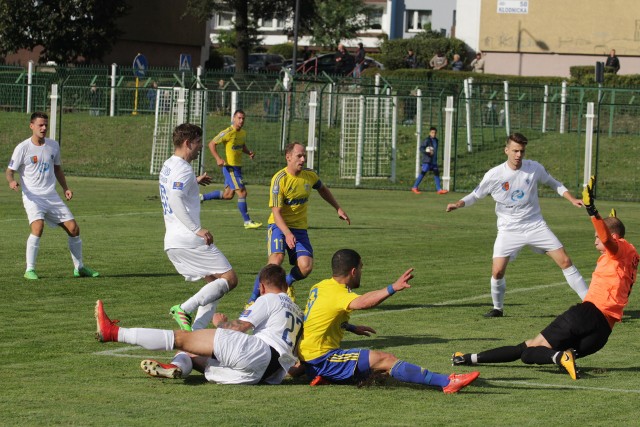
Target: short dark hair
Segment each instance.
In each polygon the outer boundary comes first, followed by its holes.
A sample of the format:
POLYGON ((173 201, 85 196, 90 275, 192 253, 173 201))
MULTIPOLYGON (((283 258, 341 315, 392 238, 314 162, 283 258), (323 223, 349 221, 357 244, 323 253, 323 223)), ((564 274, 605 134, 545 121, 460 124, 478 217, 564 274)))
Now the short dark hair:
POLYGON ((280 266, 276 264, 268 264, 260 270, 258 277, 259 278, 259 282, 268 287, 274 287, 283 291, 287 291, 286 274, 284 269, 280 266))
POLYGON ((285 156, 291 153, 296 145, 303 145, 302 143, 295 141, 294 142, 288 143, 285 147, 285 156))
POLYGON ((611 234, 617 234, 619 237, 624 238, 626 230, 624 224, 616 217, 608 217, 603 219, 611 234))
POLYGON ((238 109, 234 112, 233 117, 234 117, 238 114, 240 113, 244 115, 246 115, 244 111, 242 109, 238 109))
POLYGON ((360 265, 361 259, 360 255, 354 250, 350 249, 340 249, 333 255, 332 260, 332 276, 344 276, 348 274, 354 268, 356 268, 360 265))
POLYGON ((48 120, 49 119, 48 115, 45 112, 37 111, 33 113, 32 113, 30 118, 30 122, 33 123, 36 119, 40 118, 48 120))
POLYGON ((363 47, 363 43, 359 42, 361 43, 358 43, 359 48, 360 47, 363 47))
POLYGON ((436 127, 432 127, 431 126, 430 131, 436 131, 437 133, 437 128, 436 127))
POLYGON ((528 142, 528 139, 523 135, 519 133, 511 133, 507 138, 506 145, 508 145, 510 141, 526 146, 528 142))
POLYGON ((179 147, 185 140, 192 141, 202 137, 203 133, 202 129, 198 126, 194 124, 188 123, 183 124, 179 125, 174 129, 172 137, 173 141, 174 147, 179 147))

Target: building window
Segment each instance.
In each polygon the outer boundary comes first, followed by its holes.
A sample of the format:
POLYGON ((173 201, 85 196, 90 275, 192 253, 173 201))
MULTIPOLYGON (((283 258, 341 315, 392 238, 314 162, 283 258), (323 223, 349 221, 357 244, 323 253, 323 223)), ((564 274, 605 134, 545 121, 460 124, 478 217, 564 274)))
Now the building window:
POLYGON ((432 10, 407 10, 407 31, 421 31, 430 28, 431 24, 432 10))
POLYGON ((277 18, 261 18, 263 19, 259 19, 258 25, 260 28, 271 29, 282 29, 285 27, 285 23, 283 19, 277 18))
POLYGON ((230 12, 218 12, 217 15, 217 21, 216 19, 217 24, 217 28, 230 28, 233 26, 234 16, 235 18, 234 13, 230 12))
POLYGON ((382 30, 382 26, 383 8, 374 8, 367 13, 366 18, 366 23, 368 28, 374 30, 382 30))

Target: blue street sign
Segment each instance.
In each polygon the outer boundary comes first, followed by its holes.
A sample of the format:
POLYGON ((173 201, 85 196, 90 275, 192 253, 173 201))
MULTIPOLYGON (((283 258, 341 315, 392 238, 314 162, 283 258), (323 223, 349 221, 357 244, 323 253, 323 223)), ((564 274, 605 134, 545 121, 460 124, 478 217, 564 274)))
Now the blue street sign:
POLYGON ((134 58, 133 63, 133 71, 135 76, 138 77, 144 77, 147 69, 148 68, 148 64, 147 60, 145 56, 141 54, 139 54, 134 58))
POLYGON ((179 65, 179 70, 182 71, 191 71, 191 55, 189 54, 180 54, 179 65))

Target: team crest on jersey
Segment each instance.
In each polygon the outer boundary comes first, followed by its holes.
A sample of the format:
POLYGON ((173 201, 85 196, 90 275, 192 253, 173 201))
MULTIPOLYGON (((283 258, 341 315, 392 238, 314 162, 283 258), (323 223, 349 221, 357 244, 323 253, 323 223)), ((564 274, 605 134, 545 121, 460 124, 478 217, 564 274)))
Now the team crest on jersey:
POLYGON ((526 184, 530 184, 530 182, 531 182, 529 178, 528 178, 525 180, 526 184))
POLYGON ((503 191, 508 191, 510 189, 510 185, 508 181, 502 184, 502 186, 501 186, 503 191))
POLYGON ((176 190, 183 190, 184 188, 184 183, 182 182, 177 182, 177 181, 173 183, 173 189, 176 190))
POLYGON ((31 158, 31 162, 34 164, 36 164, 38 161, 38 157, 36 156, 32 156, 31 158))

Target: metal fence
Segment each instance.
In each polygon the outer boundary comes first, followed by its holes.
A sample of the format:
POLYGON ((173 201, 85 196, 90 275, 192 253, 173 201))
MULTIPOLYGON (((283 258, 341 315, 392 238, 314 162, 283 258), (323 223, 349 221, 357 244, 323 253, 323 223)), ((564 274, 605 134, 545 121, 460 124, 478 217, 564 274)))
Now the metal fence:
MULTIPOLYGON (((636 191, 640 148, 640 91, 563 86, 511 85, 505 82, 476 84, 472 82, 388 80, 382 78, 342 79, 325 75, 320 78, 288 81, 282 75, 201 73, 183 76, 175 70, 150 70, 145 78, 136 81, 132 73, 104 68, 64 69, 38 66, 29 83, 24 69, 0 66, 0 112, 15 113, 17 123, 10 125, 23 128, 29 91, 32 111, 48 109, 52 83, 59 84, 59 124, 56 136, 65 147, 75 147, 78 140, 98 142, 85 155, 111 159, 109 163, 88 158, 74 159, 81 153, 65 152, 68 173, 129 178, 148 177, 157 111, 155 81, 161 88, 188 87, 191 93, 206 91, 203 125, 209 139, 229 125, 232 109, 242 108, 247 116, 248 145, 258 154, 254 161, 245 161, 244 175, 248 183, 268 184, 273 173, 284 165, 283 146, 293 140, 311 144, 313 165, 328 185, 409 190, 415 178, 417 165, 416 148, 431 126, 438 128, 442 147, 445 133, 445 103, 448 96, 454 96, 454 119, 451 126, 452 144, 450 190, 471 191, 489 168, 504 161, 503 147, 507 133, 519 131, 530 139, 526 157, 540 161, 558 179, 574 192, 581 190, 583 178, 586 104, 596 102, 596 145, 593 170, 598 173, 601 197, 623 200, 640 200, 636 191), (356 180, 354 173, 344 174, 347 156, 356 162, 363 160, 374 162, 373 172, 365 170, 356 180), (111 133, 118 134, 117 141, 99 145, 111 133), (356 145, 348 145, 360 138, 365 148, 358 153, 356 145)), ((223 182, 209 153, 205 153, 204 167, 219 182, 223 182)), ((432 180, 426 179, 423 186, 434 190, 432 180)), ((552 191, 542 188, 542 195, 553 195, 552 191)))

